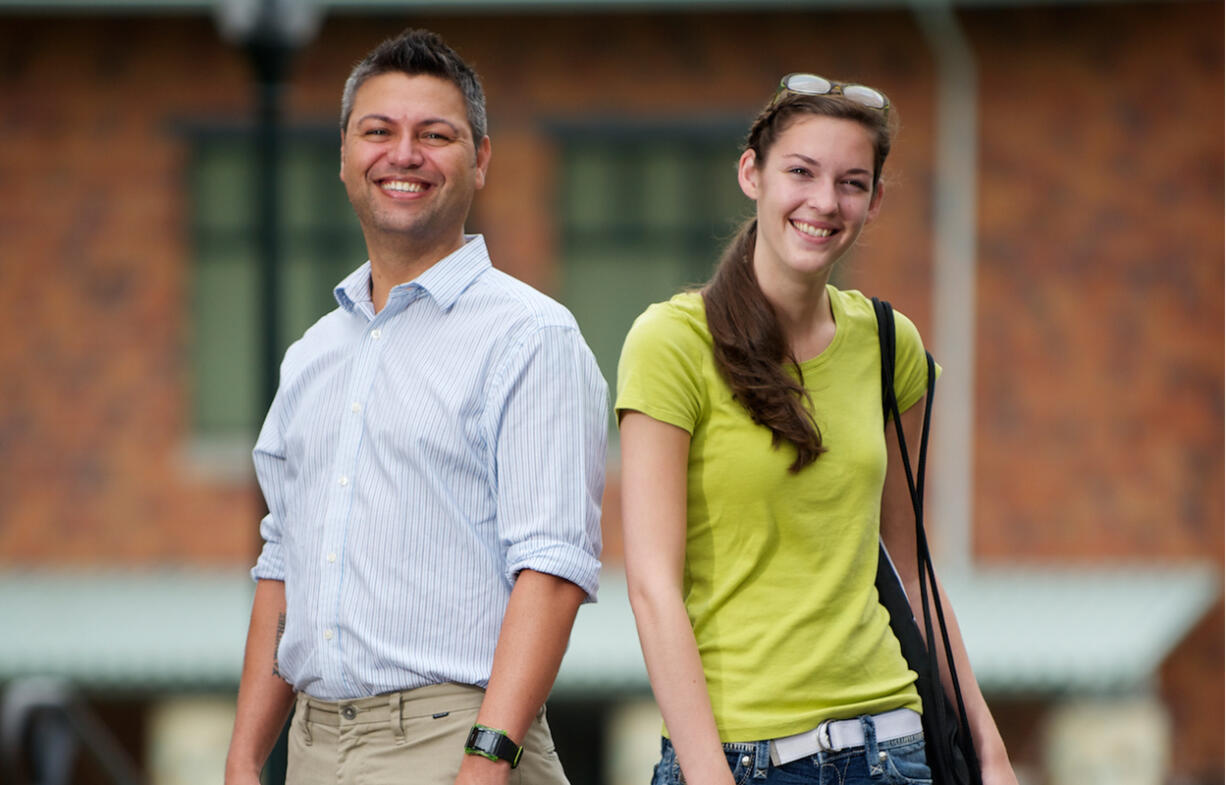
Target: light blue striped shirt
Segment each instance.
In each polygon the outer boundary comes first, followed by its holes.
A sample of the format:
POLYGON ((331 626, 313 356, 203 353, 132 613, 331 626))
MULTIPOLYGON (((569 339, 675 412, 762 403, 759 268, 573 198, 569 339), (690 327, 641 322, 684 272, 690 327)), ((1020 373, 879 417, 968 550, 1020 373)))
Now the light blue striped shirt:
POLYGON ((279 389, 253 451, 257 475, 270 511, 259 527, 265 542, 252 577, 286 582, 286 622, 278 653, 278 669, 296 689, 325 700, 342 700, 444 682, 487 685, 502 619, 516 574, 525 568, 560 576, 596 597, 608 399, 607 386, 571 314, 560 304, 491 266, 483 238, 477 235, 411 282, 397 286, 377 316, 371 300, 369 262, 350 275, 334 291, 340 307, 319 320, 285 353, 279 389))

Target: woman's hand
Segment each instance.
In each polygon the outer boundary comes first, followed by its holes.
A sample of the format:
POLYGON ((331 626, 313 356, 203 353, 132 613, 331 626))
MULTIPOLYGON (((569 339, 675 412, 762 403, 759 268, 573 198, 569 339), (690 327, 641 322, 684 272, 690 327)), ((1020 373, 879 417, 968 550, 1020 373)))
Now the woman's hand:
POLYGON ((1018 780, 1007 757, 1003 760, 992 764, 984 763, 982 767, 983 781, 984 785, 1018 785, 1018 780))

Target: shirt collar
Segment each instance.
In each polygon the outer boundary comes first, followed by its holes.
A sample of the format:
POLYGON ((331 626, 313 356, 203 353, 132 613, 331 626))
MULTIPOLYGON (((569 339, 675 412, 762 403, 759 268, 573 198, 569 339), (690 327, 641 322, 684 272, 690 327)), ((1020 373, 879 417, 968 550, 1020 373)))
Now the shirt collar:
MULTIPOLYGON (((468 287, 492 264, 482 234, 464 235, 464 244, 458 249, 437 262, 412 281, 400 284, 391 289, 391 298, 399 290, 418 287, 435 300, 443 310, 449 310, 468 287)), ((347 311, 352 311, 361 303, 371 303, 371 263, 367 261, 338 284, 333 291, 339 305, 347 311)))

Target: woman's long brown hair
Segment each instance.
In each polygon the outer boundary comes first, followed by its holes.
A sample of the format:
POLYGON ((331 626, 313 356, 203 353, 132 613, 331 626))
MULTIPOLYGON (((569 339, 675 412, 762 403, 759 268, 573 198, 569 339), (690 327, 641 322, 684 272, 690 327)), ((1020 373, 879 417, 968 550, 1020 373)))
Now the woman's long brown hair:
MULTIPOLYGON (((770 429, 775 449, 784 441, 795 446, 798 455, 788 470, 794 474, 817 459, 824 450, 821 433, 811 413, 813 403, 805 387, 799 363, 789 347, 778 317, 758 284, 752 262, 757 233, 756 218, 746 222, 725 249, 713 276, 701 290, 709 329, 713 337, 715 363, 739 403, 749 411, 753 421, 770 429), (796 377, 789 374, 784 363, 790 363, 796 370, 796 377)), ((861 123, 874 137, 874 185, 876 189, 892 138, 890 119, 880 111, 869 109, 839 96, 815 96, 787 94, 771 102, 752 125, 745 148, 755 151, 755 166, 761 166, 780 134, 800 116, 810 114, 848 119, 861 123)))

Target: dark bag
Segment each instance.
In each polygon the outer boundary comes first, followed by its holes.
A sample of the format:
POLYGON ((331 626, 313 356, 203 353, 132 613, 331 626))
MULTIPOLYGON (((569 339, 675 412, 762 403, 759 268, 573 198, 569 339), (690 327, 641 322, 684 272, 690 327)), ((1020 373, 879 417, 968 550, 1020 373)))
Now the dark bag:
POLYGON ((927 354, 927 391, 917 471, 913 474, 894 390, 895 326, 893 311, 889 303, 873 298, 881 351, 883 411, 887 422, 893 418, 915 515, 917 560, 924 621, 923 633, 914 616, 903 586, 884 544, 880 545, 876 584, 881 603, 890 613, 890 624, 908 664, 918 675, 916 686, 923 704, 922 718, 928 762, 936 785, 982 785, 982 777, 957 676, 932 562, 923 524, 923 495, 925 466, 935 381, 935 367, 931 354, 927 354), (930 608, 930 593, 936 609, 946 663, 954 688, 956 709, 941 686, 938 657, 930 654, 934 649, 934 631, 930 608))

